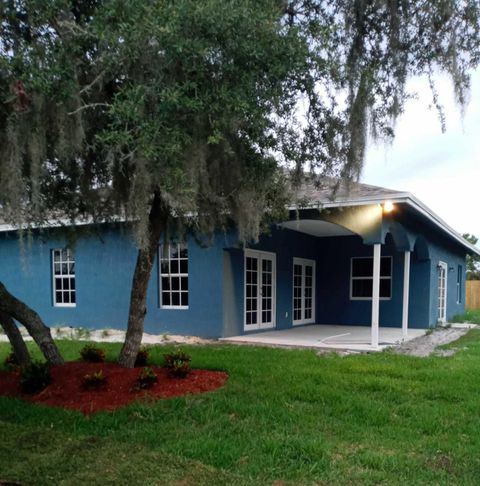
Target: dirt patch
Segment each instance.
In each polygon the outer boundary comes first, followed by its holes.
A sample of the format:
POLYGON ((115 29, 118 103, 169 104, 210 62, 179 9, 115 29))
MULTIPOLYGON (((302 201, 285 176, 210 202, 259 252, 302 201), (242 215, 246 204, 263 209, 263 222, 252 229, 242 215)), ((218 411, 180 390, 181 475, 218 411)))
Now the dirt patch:
MULTIPOLYGON (((62 327, 52 327, 51 332, 53 339, 60 339, 87 341, 121 343, 125 341, 125 331, 117 329, 106 329, 94 330, 86 328, 64 326, 62 327)), ((164 334, 153 334, 143 333, 142 340, 142 344, 183 344, 194 345, 211 344, 218 341, 203 338, 196 336, 164 334)), ((20 331, 25 341, 32 341, 31 337, 23 326, 19 326, 20 331)), ((4 334, 0 334, 0 342, 8 342, 8 337, 4 334)))
POLYGON ((405 342, 392 350, 396 353, 420 357, 427 357, 434 353, 443 356, 452 356, 458 349, 444 350, 435 351, 438 346, 445 345, 457 340, 468 332, 472 327, 466 327, 441 328, 435 329, 432 333, 421 336, 405 342))
POLYGON ((51 367, 52 383, 43 391, 34 395, 22 394, 20 390, 18 372, 0 372, 0 395, 16 397, 36 403, 51 406, 77 410, 87 415, 100 411, 111 411, 135 401, 142 400, 155 400, 211 391, 223 386, 229 376, 224 372, 204 370, 193 370, 186 378, 173 378, 169 376, 166 369, 158 367, 152 367, 159 381, 147 390, 135 391, 131 389, 143 368, 125 369, 114 363, 100 363, 68 362, 63 365, 51 367), (105 389, 97 391, 87 391, 82 388, 82 382, 85 375, 95 373, 101 370, 107 381, 105 389))
POLYGON ((453 461, 448 455, 439 453, 434 457, 433 461, 427 463, 427 467, 434 470, 443 470, 450 474, 454 473, 453 461))

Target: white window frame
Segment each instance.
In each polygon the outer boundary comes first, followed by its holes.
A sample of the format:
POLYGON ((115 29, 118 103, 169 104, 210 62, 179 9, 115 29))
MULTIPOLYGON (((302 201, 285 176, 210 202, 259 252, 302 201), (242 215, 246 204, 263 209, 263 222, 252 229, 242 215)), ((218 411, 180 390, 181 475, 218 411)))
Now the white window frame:
POLYGON ((463 294, 462 290, 463 284, 463 266, 461 265, 457 265, 457 304, 461 304, 463 299, 463 294))
MULTIPOLYGON (((70 275, 69 264, 72 263, 75 265, 75 257, 73 251, 68 248, 55 248, 51 250, 51 256, 52 288, 52 298, 54 307, 67 307, 72 308, 76 307, 77 299, 76 271, 70 275), (73 303, 57 302, 56 287, 56 280, 61 280, 65 278, 73 279, 75 283, 75 289, 68 289, 68 292, 75 295, 75 302, 73 303), (55 264, 60 263, 60 269, 62 268, 62 264, 67 264, 67 274, 56 274, 55 269, 55 264), (55 262, 55 253, 60 251, 60 258, 59 262, 55 262), (63 261, 63 252, 67 252, 67 259, 63 261)), ((62 287, 62 299, 64 291, 62 287)))
MULTIPOLYGON (((352 257, 350 263, 350 300, 355 301, 371 301, 373 297, 353 297, 353 280, 373 280, 373 274, 371 277, 369 276, 353 277, 353 259, 371 259, 373 268, 373 257, 367 256, 360 256, 358 257, 352 257)), ((380 280, 390 280, 390 297, 380 297, 380 300, 386 301, 392 299, 393 291, 393 260, 392 256, 381 256, 381 260, 384 259, 389 259, 391 272, 390 276, 380 276, 380 280)))
POLYGON ((438 322, 443 323, 447 323, 447 316, 448 294, 448 263, 443 261, 439 261, 437 267, 437 312, 438 322), (443 309, 444 315, 440 317, 440 296, 438 295, 439 289, 439 275, 440 269, 443 269, 445 274, 444 291, 444 307, 443 309))
MULTIPOLYGON (((158 245, 158 263, 159 307, 163 309, 178 310, 184 310, 189 309, 189 305, 165 305, 163 304, 162 291, 162 277, 169 277, 171 282, 172 276, 180 278, 185 277, 187 278, 188 286, 187 294, 189 303, 190 305, 190 290, 189 273, 190 269, 189 258, 189 252, 188 245, 179 243, 175 244, 158 245), (185 248, 187 251, 187 261, 188 269, 187 273, 181 273, 179 268, 179 273, 170 273, 170 249, 172 246, 176 246, 178 251, 185 248), (168 251, 169 273, 162 273, 162 261, 164 261, 163 254, 163 247, 168 246, 168 251)), ((181 299, 182 290, 175 290, 169 289, 170 297, 170 302, 172 302, 172 293, 178 292, 180 296, 180 303, 181 299)))

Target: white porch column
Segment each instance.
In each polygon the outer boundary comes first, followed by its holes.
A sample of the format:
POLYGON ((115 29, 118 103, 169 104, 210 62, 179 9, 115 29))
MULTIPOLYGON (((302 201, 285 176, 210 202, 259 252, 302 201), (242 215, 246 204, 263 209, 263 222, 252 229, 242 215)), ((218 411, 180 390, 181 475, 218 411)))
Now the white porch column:
POLYGON ((410 251, 404 251, 404 271, 403 294, 403 301, 402 324, 402 334, 403 338, 407 338, 408 332, 408 319, 409 297, 409 292, 410 270, 410 251))
POLYGON ((372 301, 371 337, 371 343, 372 347, 377 348, 379 343, 379 313, 380 291, 380 272, 381 250, 381 244, 374 244, 373 269, 373 278, 372 301))

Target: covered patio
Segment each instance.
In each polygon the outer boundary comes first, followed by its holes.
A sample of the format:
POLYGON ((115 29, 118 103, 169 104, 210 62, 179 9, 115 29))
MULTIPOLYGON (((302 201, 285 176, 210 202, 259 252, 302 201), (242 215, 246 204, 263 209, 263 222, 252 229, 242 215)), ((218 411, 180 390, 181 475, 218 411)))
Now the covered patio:
POLYGON ((230 246, 224 247, 224 262, 223 337, 232 342, 261 343, 265 344, 365 351, 380 350, 416 337, 464 309, 465 251, 474 251, 462 238, 410 194, 356 183, 348 190, 337 192, 335 200, 329 198, 330 190, 308 186, 299 198, 300 204, 292 204, 288 219, 273 225, 269 232, 261 235, 258 241, 241 248, 230 246))
POLYGON ((280 330, 265 331, 254 334, 236 336, 220 339, 224 342, 248 344, 293 347, 300 347, 364 352, 369 351, 380 351, 388 347, 397 345, 425 334, 425 329, 409 329, 406 338, 401 328, 385 327, 379 327, 379 340, 378 345, 372 345, 371 338, 371 327, 367 326, 321 325, 314 324, 280 330))
MULTIPOLYGON (((311 330, 306 329, 299 334, 293 333, 291 339, 302 339, 302 334, 308 339, 313 339, 322 347, 331 347, 341 349, 356 349, 360 351, 379 350, 417 336, 419 333, 409 333, 409 308, 411 253, 414 249, 415 239, 401 224, 393 220, 391 213, 395 207, 391 202, 384 199, 367 205, 345 206, 335 202, 327 211, 316 212, 308 209, 299 212, 300 217, 280 224, 284 228, 314 236, 322 239, 326 237, 360 237, 367 254, 358 262, 355 252, 349 255, 352 265, 348 276, 351 280, 350 301, 366 300, 371 302, 370 326, 349 326, 327 325, 311 326, 311 330), (393 254, 399 255, 402 261, 402 284, 401 327, 380 327, 380 301, 386 297, 382 293, 382 281, 383 249, 388 242, 393 254), (356 262, 365 264, 366 259, 372 267, 365 273, 365 268, 360 268, 358 277, 354 276, 356 262), (358 296, 354 295, 353 286, 357 283, 371 285, 371 289, 360 289, 358 296)), ((386 292, 390 300, 393 285, 392 270, 390 266, 389 283, 390 289, 386 292)))

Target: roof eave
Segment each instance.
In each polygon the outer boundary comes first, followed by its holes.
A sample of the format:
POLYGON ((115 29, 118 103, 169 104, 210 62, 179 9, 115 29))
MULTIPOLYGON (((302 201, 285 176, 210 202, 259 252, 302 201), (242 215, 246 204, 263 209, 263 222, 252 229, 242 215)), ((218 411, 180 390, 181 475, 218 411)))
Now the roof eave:
POLYGON ((288 210, 297 210, 319 208, 323 209, 358 206, 372 204, 381 204, 387 201, 398 204, 402 203, 410 206, 429 220, 446 233, 453 239, 462 246, 470 253, 480 256, 480 249, 470 243, 466 240, 457 232, 435 213, 412 194, 408 192, 401 193, 395 192, 396 193, 387 194, 371 197, 361 197, 352 199, 344 198, 333 201, 325 202, 320 202, 303 206, 291 205, 288 210))

